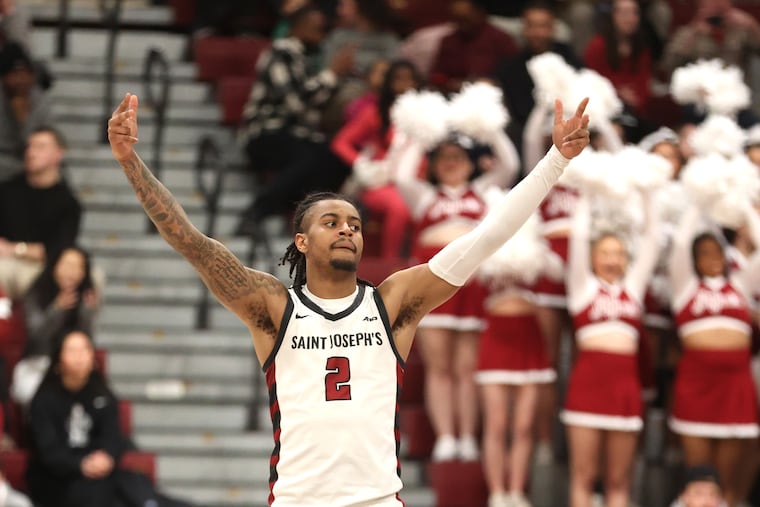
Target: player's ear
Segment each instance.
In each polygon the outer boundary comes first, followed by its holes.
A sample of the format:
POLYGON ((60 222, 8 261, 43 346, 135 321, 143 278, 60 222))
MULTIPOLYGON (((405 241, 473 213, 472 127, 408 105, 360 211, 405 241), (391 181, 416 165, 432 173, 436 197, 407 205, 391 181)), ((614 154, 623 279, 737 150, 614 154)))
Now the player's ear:
POLYGON ((302 253, 306 253, 308 246, 308 240, 305 233, 296 233, 294 240, 295 245, 298 250, 302 253))

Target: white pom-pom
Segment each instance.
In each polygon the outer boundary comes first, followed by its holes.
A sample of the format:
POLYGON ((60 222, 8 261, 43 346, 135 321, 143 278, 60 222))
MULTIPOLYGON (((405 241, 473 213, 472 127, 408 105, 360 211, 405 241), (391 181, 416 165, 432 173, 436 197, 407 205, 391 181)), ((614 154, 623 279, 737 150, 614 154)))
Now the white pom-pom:
POLYGON ((710 218, 721 225, 728 227, 736 227, 742 224, 743 218, 743 203, 756 201, 760 190, 760 177, 756 168, 746 156, 740 155, 728 160, 717 154, 693 158, 682 171, 681 178, 686 189, 700 208, 704 209, 710 218))
POLYGON ((614 157, 610 152, 599 152, 586 148, 580 155, 572 159, 566 168, 558 183, 581 190, 592 195, 603 197, 609 197, 613 199, 621 199, 629 192, 630 186, 627 180, 615 172, 614 157))
POLYGON ((677 225, 690 203, 690 198, 681 182, 677 181, 671 181, 657 191, 655 195, 656 207, 663 222, 673 225, 677 225))
POLYGON ((448 101, 440 94, 435 92, 410 90, 398 97, 391 109, 391 118, 394 128, 418 143, 426 150, 430 150, 446 138, 448 134, 448 101))
POLYGON ((602 119, 610 119, 621 113, 623 109, 623 104, 611 82, 605 77, 590 69, 583 69, 577 73, 576 78, 572 81, 570 86, 561 97, 564 103, 571 113, 584 98, 591 97, 586 112, 590 118, 590 125, 592 126, 602 119))
POLYGON ((508 113, 502 102, 502 93, 500 89, 488 83, 479 82, 465 85, 462 90, 451 99, 449 107, 449 127, 455 130, 484 143, 488 143, 495 133, 504 129, 509 121, 508 113))
POLYGON ((614 166, 610 170, 620 174, 620 178, 625 178, 631 187, 644 191, 662 187, 671 179, 673 171, 672 166, 668 160, 659 155, 647 152, 635 146, 627 146, 613 154, 614 166))
POLYGON ((566 93, 576 76, 576 70, 565 61, 562 57, 555 53, 549 52, 545 52, 540 55, 532 57, 527 63, 527 68, 535 86, 535 90, 534 95, 537 102, 542 103, 553 102, 555 98, 563 97, 566 93))
POLYGON ((696 128, 689 138, 689 142, 696 154, 701 156, 713 153, 717 153, 725 157, 731 157, 741 152, 743 148, 746 136, 745 132, 731 118, 721 115, 710 115, 707 119, 696 128))
MULTIPOLYGON (((489 282, 508 281, 530 284, 534 283, 550 264, 549 259, 551 252, 547 242, 540 233, 540 219, 535 212, 508 241, 495 253, 481 265, 478 275, 481 280, 489 282)), ((492 208, 504 195, 503 191, 494 188, 489 190, 485 195, 486 204, 492 208)))
POLYGON ((742 71, 737 66, 727 66, 719 59, 701 60, 674 70, 671 81, 671 93, 677 102, 683 104, 695 104, 713 114, 733 115, 740 110, 749 106, 751 102, 751 95, 749 87, 745 83, 742 71))
POLYGON ((713 114, 734 115, 739 111, 748 107, 751 103, 751 91, 744 81, 743 73, 738 67, 733 66, 723 69, 722 72, 715 74, 711 80, 707 82, 706 87, 707 91, 705 103, 708 111, 713 114))
POLYGON ((592 218, 590 236, 594 238, 603 233, 613 233, 626 243, 627 251, 632 252, 632 238, 638 237, 638 233, 642 228, 644 219, 642 198, 640 192, 630 192, 624 196, 616 199, 606 196, 594 195, 592 206, 592 218))
POLYGON ((756 146, 760 145, 760 124, 754 125, 746 131, 745 147, 756 146))

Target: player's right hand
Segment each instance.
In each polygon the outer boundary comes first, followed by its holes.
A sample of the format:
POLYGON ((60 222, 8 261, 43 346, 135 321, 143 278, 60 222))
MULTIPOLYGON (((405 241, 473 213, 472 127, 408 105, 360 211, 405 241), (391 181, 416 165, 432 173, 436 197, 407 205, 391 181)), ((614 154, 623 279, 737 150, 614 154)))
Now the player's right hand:
POLYGON ((108 123, 108 137, 114 157, 120 161, 128 158, 132 155, 133 147, 138 141, 137 111, 138 107, 138 96, 127 93, 122 101, 113 113, 108 123))

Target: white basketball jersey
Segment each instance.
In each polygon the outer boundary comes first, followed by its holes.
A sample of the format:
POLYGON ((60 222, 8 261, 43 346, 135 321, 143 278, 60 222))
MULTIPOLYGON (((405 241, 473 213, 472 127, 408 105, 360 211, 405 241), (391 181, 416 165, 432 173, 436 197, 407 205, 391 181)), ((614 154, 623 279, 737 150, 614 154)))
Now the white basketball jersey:
POLYGON ((270 463, 270 491, 269 504, 275 507, 340 507, 358 505, 404 505, 396 496, 401 487, 399 452, 399 419, 398 398, 402 384, 403 362, 395 347, 386 310, 375 288, 360 283, 355 298, 348 308, 336 314, 327 313, 298 288, 289 288, 289 298, 275 346, 264 366, 268 385, 275 444, 270 463))

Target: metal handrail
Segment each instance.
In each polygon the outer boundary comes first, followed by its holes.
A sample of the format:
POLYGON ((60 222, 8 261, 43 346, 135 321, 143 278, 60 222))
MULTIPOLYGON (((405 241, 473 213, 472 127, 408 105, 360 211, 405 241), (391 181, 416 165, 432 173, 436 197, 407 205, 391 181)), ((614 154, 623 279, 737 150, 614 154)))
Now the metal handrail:
MULTIPOLYGON (((220 199, 227 170, 227 162, 222 151, 212 136, 208 135, 201 139, 198 148, 195 165, 195 179, 197 188, 204 200, 206 213, 206 225, 205 230, 207 235, 213 237, 215 233, 220 199)), ((196 329, 209 329, 209 310, 210 298, 208 288, 203 284, 201 298, 198 305, 196 316, 196 329)))
POLYGON ((58 17, 59 21, 56 39, 57 39, 56 48, 56 57, 60 59, 66 58, 68 55, 68 34, 70 27, 70 0, 59 0, 59 12, 58 17))
POLYGON ((105 60, 105 72, 103 106, 103 121, 99 126, 100 139, 103 144, 108 143, 106 126, 111 115, 111 111, 113 106, 113 97, 116 50, 123 0, 100 0, 99 6, 103 19, 104 26, 108 29, 108 39, 105 60))
MULTIPOLYGON (((152 144, 152 157, 151 168, 155 176, 160 179, 163 166, 163 147, 166 118, 166 113, 169 104, 172 81, 169 64, 163 53, 155 48, 150 48, 147 53, 144 61, 142 77, 143 89, 143 102, 146 106, 154 111, 154 126, 152 144), (156 84, 159 89, 156 91, 156 84)), ((156 233, 157 231, 153 223, 147 219, 147 233, 156 233)))

